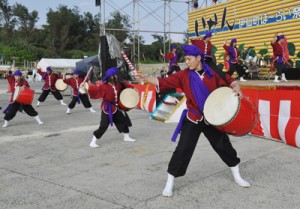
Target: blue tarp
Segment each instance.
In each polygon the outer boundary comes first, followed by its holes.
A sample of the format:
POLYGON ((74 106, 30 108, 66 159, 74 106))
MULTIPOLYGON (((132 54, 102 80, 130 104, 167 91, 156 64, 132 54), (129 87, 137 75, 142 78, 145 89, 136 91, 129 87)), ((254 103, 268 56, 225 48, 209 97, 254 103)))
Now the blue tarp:
POLYGON ((87 72, 90 67, 92 66, 100 68, 98 67, 100 66, 99 64, 98 55, 93 55, 95 56, 88 57, 78 62, 76 62, 76 69, 83 72, 87 72))

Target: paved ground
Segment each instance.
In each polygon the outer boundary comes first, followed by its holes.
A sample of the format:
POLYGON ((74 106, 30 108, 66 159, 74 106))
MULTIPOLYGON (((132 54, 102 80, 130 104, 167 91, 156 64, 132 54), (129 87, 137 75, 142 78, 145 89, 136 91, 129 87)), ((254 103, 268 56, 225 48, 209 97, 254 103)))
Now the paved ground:
MULTIPOLYGON (((149 119, 149 114, 139 110, 131 110, 129 114, 134 125, 131 129, 131 135, 139 141, 132 143, 126 143, 122 141, 122 137, 114 127, 109 129, 99 143, 101 147, 97 150, 88 147, 93 131, 98 127, 100 116, 99 107, 99 101, 92 102, 98 113, 88 113, 80 104, 70 115, 65 115, 66 107, 61 105, 50 95, 48 101, 37 109, 45 125, 40 126, 31 118, 26 115, 18 113, 7 129, 0 128, 0 209, 41 209, 45 208, 66 209, 99 208, 103 209, 118 208, 143 209, 171 209, 226 208, 231 209, 276 208, 280 209, 284 208, 295 209, 300 207, 300 154, 299 149, 280 143, 248 136, 241 138, 231 137, 233 145, 237 150, 242 161, 240 166, 242 175, 251 183, 251 188, 243 189, 234 184, 230 171, 214 152, 205 138, 201 137, 186 176, 176 179, 175 189, 173 198, 165 198, 160 195, 165 183, 167 165, 176 144, 169 141, 176 124, 165 124, 149 119)), ((6 80, 0 80, 0 103, 2 107, 6 106, 9 95, 6 92, 6 80)), ((37 90, 41 88, 41 83, 34 83, 33 87, 37 90)), ((34 105, 39 96, 35 94, 34 105)), ((70 102, 70 97, 65 97, 66 102, 70 102)), ((4 123, 1 117, 0 123, 4 123)))

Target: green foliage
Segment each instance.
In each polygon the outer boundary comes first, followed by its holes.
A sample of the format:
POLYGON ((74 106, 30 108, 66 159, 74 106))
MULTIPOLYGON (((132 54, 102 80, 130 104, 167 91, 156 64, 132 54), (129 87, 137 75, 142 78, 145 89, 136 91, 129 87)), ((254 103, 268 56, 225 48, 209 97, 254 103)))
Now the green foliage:
POLYGON ((214 44, 212 47, 211 53, 214 55, 218 50, 216 46, 214 44))
POLYGON ((297 57, 300 58, 300 50, 297 54, 297 57))
POLYGON ((223 58, 224 54, 224 52, 220 53, 219 58, 218 56, 219 59, 223 58))
POLYGON ((115 31, 113 30, 108 32, 114 35, 117 39, 119 41, 123 44, 128 37, 129 35, 129 30, 128 30, 131 26, 130 24, 129 17, 121 14, 119 11, 118 11, 111 14, 112 18, 111 20, 110 18, 106 24, 106 28, 119 29, 124 29, 124 31, 115 31))
POLYGON ((267 54, 268 53, 268 49, 262 49, 258 51, 258 55, 259 54, 263 56, 267 54))
POLYGON ((238 51, 241 55, 244 49, 245 44, 243 43, 239 45, 238 47, 238 51))
POLYGON ((288 46, 289 55, 294 56, 295 54, 296 48, 294 44, 292 43, 288 43, 287 48, 288 46))
POLYGON ((256 52, 254 48, 253 47, 249 47, 245 52, 245 54, 247 54, 253 57, 256 56, 256 52))

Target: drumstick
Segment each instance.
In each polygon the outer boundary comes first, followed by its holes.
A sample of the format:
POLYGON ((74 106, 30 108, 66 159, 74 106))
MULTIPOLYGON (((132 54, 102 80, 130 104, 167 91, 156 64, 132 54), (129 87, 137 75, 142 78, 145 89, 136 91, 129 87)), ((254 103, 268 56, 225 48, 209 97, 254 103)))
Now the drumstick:
MULTIPOLYGON (((123 50, 122 49, 121 53, 124 59, 128 65, 129 67, 133 72, 134 77, 136 74, 137 76, 137 72, 133 65, 123 50)), ((141 82, 142 85, 145 83, 141 82)))
POLYGON ((90 74, 93 68, 94 67, 90 67, 88 71, 86 76, 85 77, 83 81, 84 84, 88 78, 89 74, 90 74))

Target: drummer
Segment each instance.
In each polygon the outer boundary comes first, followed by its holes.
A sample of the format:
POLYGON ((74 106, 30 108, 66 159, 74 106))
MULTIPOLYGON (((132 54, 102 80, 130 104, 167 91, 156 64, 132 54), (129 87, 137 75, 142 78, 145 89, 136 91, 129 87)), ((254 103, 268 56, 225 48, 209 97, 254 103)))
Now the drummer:
POLYGON ((73 75, 71 78, 66 79, 65 74, 63 76, 63 80, 66 84, 70 85, 73 89, 73 93, 72 100, 69 104, 66 113, 69 114, 70 114, 72 108, 73 109, 75 107, 76 103, 80 104, 80 99, 85 108, 89 109, 92 113, 96 112, 92 107, 91 103, 90 103, 88 95, 85 93, 86 94, 81 94, 79 91, 79 87, 84 85, 83 80, 83 78, 79 77, 79 72, 78 70, 74 70, 73 75))
POLYGON ((102 111, 101 114, 101 119, 99 128, 95 131, 94 131, 92 140, 89 146, 94 148, 99 147, 96 143, 97 139, 100 139, 106 131, 110 124, 112 127, 113 122, 120 133, 124 133, 123 141, 128 142, 133 142, 137 141, 129 136, 129 128, 132 124, 127 113, 119 109, 117 105, 121 91, 122 90, 127 87, 132 88, 132 86, 128 84, 118 82, 117 77, 117 69, 118 68, 114 67, 107 70, 105 76, 102 80, 104 83, 100 85, 99 90, 99 98, 103 99, 101 106, 102 111))
POLYGON ((203 61, 207 64, 214 70, 216 71, 221 78, 226 80, 225 76, 226 78, 225 72, 222 71, 216 64, 213 57, 215 56, 212 54, 212 50, 213 46, 211 42, 212 36, 212 32, 209 32, 205 34, 203 38, 202 38, 199 36, 195 38, 191 39, 191 43, 199 48, 202 53, 203 51, 204 56, 204 60, 203 61))
POLYGON ((35 110, 32 106, 33 105, 22 104, 13 101, 14 92, 16 87, 26 88, 30 88, 30 87, 27 81, 22 78, 22 74, 20 70, 16 70, 13 75, 7 75, 6 77, 10 85, 12 92, 8 107, 2 112, 5 113, 4 119, 4 123, 2 127, 5 128, 8 126, 8 121, 12 120, 13 119, 20 108, 22 105, 23 110, 30 116, 34 118, 40 125, 44 124, 40 119, 37 112, 35 110))
POLYGON ((212 32, 207 32, 201 40, 201 37, 198 37, 191 39, 191 43, 199 48, 204 54, 204 60, 209 66, 214 63, 212 56, 211 49, 212 51, 212 46, 213 46, 211 42, 212 36, 212 32))
POLYGON ((281 45, 284 40, 284 35, 275 35, 271 43, 271 45, 273 49, 273 60, 276 71, 274 82, 281 82, 277 79, 279 79, 279 76, 281 76, 281 80, 287 82, 287 80, 285 76, 284 55, 284 49, 282 45, 281 45))
POLYGON ((225 39, 223 47, 229 55, 231 57, 229 58, 230 68, 228 73, 231 77, 235 71, 238 73, 238 77, 240 80, 241 81, 247 81, 243 78, 245 74, 242 67, 239 63, 239 59, 238 61, 239 54, 240 55, 236 46, 237 46, 237 38, 236 40, 235 38, 230 41, 230 45, 228 47, 227 42, 225 39))
POLYGON ((177 46, 173 45, 172 47, 171 45, 171 52, 170 52, 167 54, 166 55, 162 53, 161 49, 160 51, 160 55, 164 58, 169 60, 169 69, 167 73, 168 76, 174 73, 175 72, 177 72, 181 70, 178 64, 178 57, 177 46))
POLYGON ((183 48, 185 59, 188 68, 179 72, 168 78, 155 78, 140 74, 136 77, 141 79, 145 82, 155 85, 159 91, 161 91, 175 87, 183 90, 187 98, 187 109, 183 111, 181 118, 172 138, 172 141, 176 141, 177 136, 181 131, 180 139, 171 159, 168 168, 168 176, 165 188, 162 193, 163 196, 173 196, 173 189, 174 179, 185 175, 188 166, 191 159, 200 135, 202 132, 207 138, 213 148, 224 162, 230 167, 234 177, 235 182, 242 187, 247 187, 251 186, 248 182, 241 178, 239 171, 239 166, 240 160, 237 156, 237 152, 232 145, 227 134, 218 130, 206 122, 202 114, 205 101, 211 92, 220 86, 230 86, 238 97, 242 97, 243 96, 238 83, 231 78, 228 74, 226 75, 227 81, 220 79, 219 75, 214 71, 203 61, 205 55, 200 51, 198 47, 191 45, 184 45, 183 48))
POLYGON ((55 84, 55 83, 59 77, 59 76, 53 73, 51 68, 49 65, 46 69, 46 72, 42 72, 42 70, 38 68, 38 72, 42 77, 45 83, 44 84, 42 93, 38 99, 37 106, 39 106, 42 101, 43 103, 46 99, 49 93, 51 92, 56 99, 60 101, 61 105, 66 105, 63 100, 63 98, 60 92, 56 89, 55 84))

